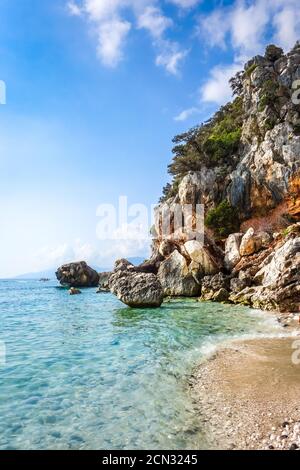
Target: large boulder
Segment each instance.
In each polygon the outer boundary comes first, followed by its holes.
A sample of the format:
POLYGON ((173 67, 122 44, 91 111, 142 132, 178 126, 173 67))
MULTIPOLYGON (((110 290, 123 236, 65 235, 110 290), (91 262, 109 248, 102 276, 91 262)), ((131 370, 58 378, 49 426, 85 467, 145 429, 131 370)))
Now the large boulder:
POLYGON ((200 286, 195 277, 195 273, 191 272, 195 268, 193 265, 189 266, 187 259, 176 249, 166 260, 161 263, 158 273, 158 277, 160 281, 166 296, 180 296, 191 297, 199 295, 200 291, 200 286))
POLYGON ((236 233, 229 235, 229 236, 226 241, 225 246, 225 257, 224 261, 225 267, 229 270, 230 270, 239 262, 241 258, 240 251, 240 246, 243 235, 242 233, 236 233))
POLYGON ((109 281, 110 291, 114 294, 125 304, 133 308, 160 307, 163 301, 164 296, 163 289, 156 275, 152 273, 137 271, 137 268, 126 260, 120 260, 116 262, 114 271, 110 277, 109 281))
POLYGON ((76 262, 67 264, 60 267, 56 272, 56 276, 61 285, 73 287, 97 287, 99 283, 99 274, 95 270, 88 266, 86 262, 82 261, 83 262, 76 262))
POLYGON ((270 244, 271 240, 271 236, 266 232, 261 232, 255 233, 254 228, 249 228, 243 237, 241 241, 240 248, 240 256, 249 256, 259 251, 260 249, 265 248, 270 244))
POLYGON ((218 272, 220 268, 220 266, 214 256, 199 242, 195 240, 191 240, 184 244, 184 249, 188 256, 196 266, 198 264, 199 268, 198 269, 202 271, 203 275, 210 275, 214 274, 218 272))

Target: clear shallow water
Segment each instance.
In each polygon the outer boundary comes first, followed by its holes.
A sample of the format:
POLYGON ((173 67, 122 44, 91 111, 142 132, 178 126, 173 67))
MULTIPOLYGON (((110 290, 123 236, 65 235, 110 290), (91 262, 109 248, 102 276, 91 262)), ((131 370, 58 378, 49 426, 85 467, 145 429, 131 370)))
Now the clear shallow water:
POLYGON ((67 291, 56 287, 56 282, 42 283, 35 281, 0 281, 0 341, 5 341, 7 350, 6 365, 0 367, 0 449, 168 449, 205 448, 207 444, 186 389, 186 381, 194 365, 217 344, 233 337, 280 333, 279 327, 272 317, 243 307, 197 302, 193 300, 178 300, 166 303, 158 310, 130 310, 110 294, 96 294, 94 289, 86 290, 79 296, 69 296, 67 291))

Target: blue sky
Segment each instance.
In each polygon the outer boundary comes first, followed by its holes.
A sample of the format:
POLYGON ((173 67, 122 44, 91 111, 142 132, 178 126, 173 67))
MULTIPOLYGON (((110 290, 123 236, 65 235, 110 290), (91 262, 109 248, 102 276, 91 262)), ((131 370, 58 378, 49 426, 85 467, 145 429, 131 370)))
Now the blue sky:
POLYGON ((174 135, 208 118, 215 109, 231 97, 227 79, 241 68, 245 59, 263 51, 266 44, 272 40, 288 50, 300 35, 300 17, 298 0, 217 1, 177 0, 160 1, 150 0, 0 0, 0 79, 5 81, 7 89, 7 104, 0 106, 0 207, 1 211, 0 276, 6 277, 25 272, 47 269, 67 261, 84 258, 94 265, 109 266, 116 256, 147 256, 147 244, 114 240, 108 244, 97 239, 96 230, 97 223, 96 210, 100 203, 117 203, 119 195, 127 195, 129 203, 150 205, 157 202, 164 184, 168 181, 167 166, 171 159, 171 140, 174 135))

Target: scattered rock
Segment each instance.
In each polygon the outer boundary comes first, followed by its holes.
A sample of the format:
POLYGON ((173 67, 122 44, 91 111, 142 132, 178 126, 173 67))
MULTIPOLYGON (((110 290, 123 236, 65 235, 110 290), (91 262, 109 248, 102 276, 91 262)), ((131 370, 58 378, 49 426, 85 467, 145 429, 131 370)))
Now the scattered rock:
POLYGON ((73 287, 69 290, 69 294, 72 295, 76 295, 81 294, 81 291, 80 290, 73 287))
POLYGON ((205 276, 202 282, 201 300, 208 301, 227 301, 229 297, 230 285, 230 276, 227 276, 221 273, 219 273, 213 276, 205 276))

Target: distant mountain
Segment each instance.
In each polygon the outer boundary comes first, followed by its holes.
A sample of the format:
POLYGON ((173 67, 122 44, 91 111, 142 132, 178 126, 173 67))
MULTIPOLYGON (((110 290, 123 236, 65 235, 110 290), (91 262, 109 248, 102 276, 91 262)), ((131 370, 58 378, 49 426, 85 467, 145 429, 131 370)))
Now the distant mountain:
POLYGON ((51 270, 47 270, 38 272, 31 273, 27 273, 17 276, 14 277, 14 279, 21 280, 33 280, 45 278, 53 280, 56 279, 55 272, 55 270, 53 269, 49 269, 51 270))

